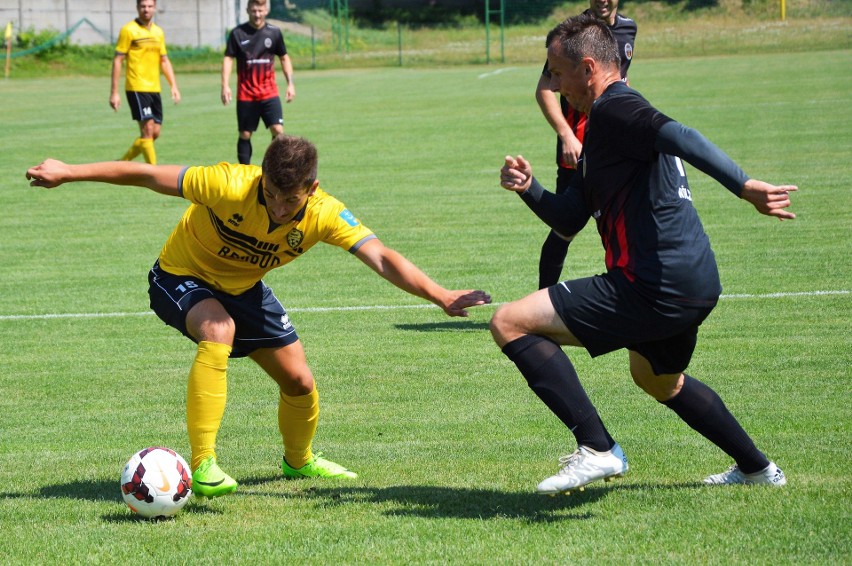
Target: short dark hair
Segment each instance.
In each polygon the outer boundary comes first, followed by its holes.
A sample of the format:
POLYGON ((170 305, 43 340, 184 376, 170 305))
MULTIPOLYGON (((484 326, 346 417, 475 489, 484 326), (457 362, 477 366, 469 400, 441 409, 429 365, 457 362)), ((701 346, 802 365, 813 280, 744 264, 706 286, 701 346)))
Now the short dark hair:
POLYGON ((620 58, 617 43, 608 25, 590 14, 583 13, 565 20, 556 26, 547 34, 546 43, 547 48, 553 47, 559 55, 577 64, 585 57, 589 57, 600 63, 620 65, 620 58))
POLYGON ((282 134, 275 137, 267 149, 262 162, 262 168, 267 180, 279 190, 285 192, 310 187, 316 179, 317 173, 318 154, 315 145, 304 138, 282 134))

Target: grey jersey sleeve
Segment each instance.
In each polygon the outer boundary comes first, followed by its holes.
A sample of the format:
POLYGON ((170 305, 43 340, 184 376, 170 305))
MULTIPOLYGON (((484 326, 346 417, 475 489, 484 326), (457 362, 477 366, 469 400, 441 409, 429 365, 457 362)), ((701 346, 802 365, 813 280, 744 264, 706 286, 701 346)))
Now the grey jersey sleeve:
POLYGON ((740 198, 743 185, 749 178, 741 168, 727 155, 699 132, 675 121, 671 121, 666 123, 659 129, 655 144, 655 150, 669 155, 673 155, 681 158, 706 174, 714 178, 735 195, 740 198))

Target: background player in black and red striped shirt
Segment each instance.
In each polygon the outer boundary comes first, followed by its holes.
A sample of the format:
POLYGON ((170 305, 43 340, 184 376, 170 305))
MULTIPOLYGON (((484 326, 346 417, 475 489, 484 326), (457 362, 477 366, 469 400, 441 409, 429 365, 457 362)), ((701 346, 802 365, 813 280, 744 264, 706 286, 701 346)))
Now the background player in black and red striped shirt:
POLYGON ((239 135, 237 150, 238 159, 241 164, 250 164, 252 153, 251 137, 262 118, 273 139, 283 132, 283 112, 275 76, 275 57, 279 58, 282 70, 287 82, 285 100, 289 104, 296 96, 293 78, 293 67, 280 29, 266 22, 269 9, 267 0, 249 0, 247 10, 249 21, 233 29, 229 36, 223 61, 221 99, 225 106, 232 100, 232 94, 229 82, 234 60, 237 60, 237 112, 239 135))
POLYGON ((518 367, 529 386, 573 434, 578 449, 560 460, 560 471, 539 483, 538 492, 550 494, 572 491, 596 480, 622 476, 628 469, 627 459, 602 422, 561 345, 584 347, 592 357, 626 348, 631 376, 638 386, 731 457, 735 462, 727 471, 706 477, 704 483, 785 485, 785 475, 757 447, 712 388, 685 373, 696 345, 699 326, 715 307, 722 290, 714 255, 693 204, 683 160, 709 175, 741 199, 750 202, 760 213, 783 220, 796 218, 788 209, 793 185, 777 186, 748 177, 730 158, 698 132, 667 117, 621 80, 616 40, 605 23, 585 13, 557 25, 547 36, 548 68, 552 75, 551 87, 566 97, 573 107, 588 114, 587 131, 575 174, 561 196, 545 191, 533 177, 531 165, 521 156, 507 156, 500 175, 503 188, 516 192, 543 221, 560 234, 574 235, 593 218, 606 252, 606 271, 601 275, 565 281, 499 307, 491 322, 491 333, 505 355, 518 367))
MULTIPOLYGON (((546 61, 536 89, 536 100, 545 118, 557 134, 556 160, 557 168, 556 193, 560 194, 564 191, 577 163, 582 147, 586 125, 586 115, 572 107, 564 96, 555 96, 550 87, 551 76, 546 61)), ((632 61, 638 25, 633 20, 618 14, 619 0, 590 0, 590 8, 584 12, 593 16, 606 23, 617 41, 620 58, 620 72, 622 80, 627 82, 628 70, 632 61)), ((562 271, 570 240, 551 230, 542 246, 539 264, 539 289, 558 283, 562 271)))

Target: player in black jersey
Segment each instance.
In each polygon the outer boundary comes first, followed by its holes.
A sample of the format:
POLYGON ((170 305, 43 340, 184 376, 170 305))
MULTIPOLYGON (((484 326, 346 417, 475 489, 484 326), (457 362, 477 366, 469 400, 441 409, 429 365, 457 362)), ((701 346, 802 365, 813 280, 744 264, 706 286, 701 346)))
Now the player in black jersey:
POLYGON ((249 0, 247 7, 249 21, 233 29, 229 35, 222 66, 221 100, 225 106, 231 101, 230 75, 235 60, 237 64, 237 114, 239 135, 237 147, 238 160, 242 164, 250 164, 252 153, 251 137, 262 118, 273 139, 283 133, 283 112, 277 84, 275 78, 275 59, 278 58, 287 84, 285 95, 286 102, 290 104, 296 95, 293 77, 293 68, 280 28, 265 22, 269 9, 267 0, 249 0))
POLYGON ((560 460, 560 472, 538 484, 538 492, 552 494, 578 489, 591 482, 623 475, 629 467, 621 447, 613 440, 585 392, 572 365, 560 345, 582 346, 593 356, 627 348, 633 382, 733 458, 736 463, 725 472, 704 479, 707 484, 786 484, 784 473, 759 450, 712 389, 684 373, 696 344, 698 327, 714 307, 722 290, 713 253, 694 207, 681 158, 717 180, 737 196, 751 203, 760 213, 782 219, 796 218, 788 209, 793 185, 776 186, 750 178, 726 155, 699 133, 663 115, 620 79, 618 46, 606 24, 587 14, 568 19, 547 34, 548 67, 552 75, 552 88, 565 96, 573 107, 588 114, 588 128, 576 172, 562 196, 545 191, 533 177, 531 166, 522 156, 507 156, 501 172, 501 186, 518 194, 545 223, 562 235, 574 235, 593 217, 606 250, 606 272, 598 276, 562 282, 500 307, 491 321, 492 335, 506 356, 516 364, 531 388, 576 437, 578 449, 560 460))
MULTIPOLYGON (((586 128, 587 116, 570 105, 564 96, 555 96, 550 86, 551 78, 546 61, 536 87, 535 98, 544 116, 557 135, 556 155, 557 173, 555 193, 561 194, 566 188, 575 168, 581 151, 586 128)), ((583 13, 592 15, 608 25, 616 40, 620 57, 620 72, 622 80, 628 82, 628 72, 633 56, 637 32, 637 25, 635 21, 618 13, 619 0, 590 0, 590 8, 583 13)), ((570 242, 570 238, 566 238, 551 230, 542 245, 539 262, 539 289, 555 284, 559 281, 570 242)))

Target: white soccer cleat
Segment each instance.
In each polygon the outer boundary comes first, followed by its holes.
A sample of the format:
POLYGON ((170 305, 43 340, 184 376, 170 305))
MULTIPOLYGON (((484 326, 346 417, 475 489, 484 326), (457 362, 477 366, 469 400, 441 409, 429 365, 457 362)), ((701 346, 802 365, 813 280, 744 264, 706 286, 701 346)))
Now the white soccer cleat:
POLYGON ((537 492, 542 494, 553 495, 564 493, 569 496, 572 490, 582 491, 585 485, 600 479, 610 482, 612 478, 621 477, 627 472, 629 468, 627 459, 621 447, 616 443, 610 451, 605 453, 598 453, 584 446, 579 446, 577 450, 569 455, 561 457, 559 461, 561 468, 557 474, 542 481, 537 487, 537 492))
POLYGON ((786 485, 786 479, 784 473, 774 462, 770 462, 768 466, 763 470, 750 474, 743 473, 736 464, 732 465, 728 470, 722 473, 709 476, 703 480, 703 483, 710 485, 728 485, 733 484, 756 485, 771 485, 776 487, 780 487, 786 485))

